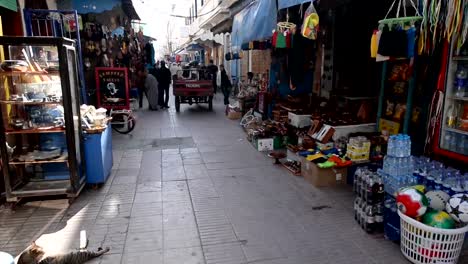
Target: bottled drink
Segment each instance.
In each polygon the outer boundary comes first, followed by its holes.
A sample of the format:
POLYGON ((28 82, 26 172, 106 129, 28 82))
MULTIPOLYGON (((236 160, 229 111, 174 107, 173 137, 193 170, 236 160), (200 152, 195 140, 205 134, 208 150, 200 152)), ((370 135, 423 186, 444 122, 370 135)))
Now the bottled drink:
POLYGON ((357 222, 358 220, 358 215, 360 203, 360 198, 358 197, 356 197, 354 203, 354 217, 357 222))
POLYGON ((445 132, 444 140, 442 146, 445 149, 450 150, 450 144, 451 140, 452 136, 451 138, 452 133, 450 132, 445 132))
POLYGON ((455 152, 456 152, 456 151, 458 147, 459 142, 459 138, 460 134, 456 133, 452 133, 450 142, 449 143, 449 150, 455 152))
POLYGON ((451 187, 451 190, 453 194, 460 193, 464 192, 463 191, 463 187, 462 176, 460 172, 458 170, 455 174, 455 176, 453 178, 453 183, 451 187))
POLYGON ((457 121, 458 112, 457 109, 456 105, 450 105, 447 112, 447 116, 446 123, 448 127, 452 128, 456 127, 457 121))
POLYGON ((365 231, 368 233, 374 233, 376 228, 375 227, 375 219, 374 208, 372 205, 368 205, 365 210, 366 212, 366 216, 365 231))
POLYGON ((460 135, 460 142, 458 143, 456 151, 461 154, 466 155, 468 155, 468 136, 460 135))
POLYGON ((385 194, 384 187, 384 183, 382 178, 381 177, 377 177, 377 180, 375 184, 374 195, 376 203, 383 203, 385 194))
POLYGON ((353 183, 353 191, 356 195, 357 193, 357 185, 358 179, 360 176, 361 172, 361 168, 357 168, 357 169, 354 176, 353 183))
POLYGON ((455 96, 458 97, 464 97, 465 95, 465 89, 467 85, 467 81, 468 75, 467 71, 462 65, 461 68, 456 72, 455 87, 455 96))
POLYGON ((375 219, 375 228, 377 232, 383 232, 384 228, 384 207, 382 203, 378 203, 377 205, 376 203, 374 210, 375 216, 374 221, 375 219))
POLYGON ((363 201, 363 202, 367 202, 367 186, 369 179, 369 173, 365 171, 364 176, 362 179, 361 194, 363 201))
POLYGON ((367 185, 366 194, 366 198, 367 204, 373 205, 372 204, 374 203, 373 191, 375 187, 374 186, 375 181, 374 180, 374 176, 370 174, 369 173, 369 177, 367 179, 366 187, 367 185))
POLYGON ((434 181, 434 190, 442 190, 443 188, 443 183, 445 176, 445 172, 443 164, 439 164, 441 165, 434 171, 433 175, 434 181))
POLYGON ((365 227, 366 219, 366 214, 365 207, 366 209, 366 204, 364 200, 361 200, 360 209, 359 208, 360 212, 360 224, 363 229, 365 227))

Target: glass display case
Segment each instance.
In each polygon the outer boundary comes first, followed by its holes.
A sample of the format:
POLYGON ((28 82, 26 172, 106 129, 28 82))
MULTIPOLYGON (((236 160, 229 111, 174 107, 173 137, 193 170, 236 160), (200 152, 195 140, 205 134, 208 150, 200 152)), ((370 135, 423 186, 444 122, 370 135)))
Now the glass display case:
POLYGON ((80 112, 79 81, 77 73, 77 55, 74 41, 62 38, 40 37, 0 37, 0 43, 5 59, 0 62, 0 141, 6 143, 0 144, 7 201, 14 202, 23 197, 57 195, 67 195, 71 201, 79 194, 85 183, 85 177, 80 112))
POLYGON ((442 154, 463 161, 468 161, 468 48, 466 44, 459 51, 453 46, 448 65, 444 103, 443 108, 443 115, 439 133, 439 153, 442 149, 442 154))

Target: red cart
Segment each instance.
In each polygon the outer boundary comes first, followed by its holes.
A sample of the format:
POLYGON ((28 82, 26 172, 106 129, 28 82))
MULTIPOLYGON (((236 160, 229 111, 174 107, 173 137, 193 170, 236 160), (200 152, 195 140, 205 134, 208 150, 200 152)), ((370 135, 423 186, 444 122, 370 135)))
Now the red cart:
POLYGON ((214 91, 213 82, 210 75, 206 71, 198 69, 186 69, 178 72, 178 74, 174 76, 173 83, 173 94, 175 98, 175 103, 176 111, 179 112, 181 104, 190 104, 188 105, 203 103, 208 103, 209 109, 211 112, 213 108, 213 99, 214 91))

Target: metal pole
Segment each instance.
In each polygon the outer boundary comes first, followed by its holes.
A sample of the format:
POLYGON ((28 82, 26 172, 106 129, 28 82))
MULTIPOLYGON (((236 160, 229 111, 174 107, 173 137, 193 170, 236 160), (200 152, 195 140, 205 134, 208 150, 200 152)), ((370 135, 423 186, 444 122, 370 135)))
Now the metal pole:
POLYGON ((377 131, 381 130, 380 129, 380 120, 382 116, 384 106, 384 97, 385 87, 385 83, 387 68, 387 61, 384 61, 382 65, 382 70, 380 87, 379 100, 377 116, 377 131))

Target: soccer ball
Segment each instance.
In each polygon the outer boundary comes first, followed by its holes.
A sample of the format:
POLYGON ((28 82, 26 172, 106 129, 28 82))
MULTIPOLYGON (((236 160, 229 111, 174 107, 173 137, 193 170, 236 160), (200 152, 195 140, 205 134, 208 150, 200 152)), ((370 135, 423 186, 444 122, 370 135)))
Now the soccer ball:
POLYGON ((455 221, 463 223, 468 223, 468 195, 460 193, 461 194, 456 194, 452 196, 449 200, 446 205, 446 210, 455 221))
POLYGON ((436 191, 430 191, 425 194, 427 198, 429 203, 429 207, 434 209, 437 210, 443 210, 446 208, 446 204, 450 198, 450 195, 442 191, 438 190, 436 191))
POLYGON ((428 201, 425 195, 419 191, 413 188, 404 188, 398 192, 396 200, 398 209, 404 214, 410 217, 414 218, 419 217, 425 214, 428 205, 428 201))
POLYGON ((445 229, 453 229, 455 225, 455 221, 453 220, 451 216, 444 211, 438 210, 430 210, 422 217, 422 222, 427 225, 433 227, 445 229))

